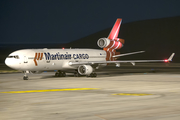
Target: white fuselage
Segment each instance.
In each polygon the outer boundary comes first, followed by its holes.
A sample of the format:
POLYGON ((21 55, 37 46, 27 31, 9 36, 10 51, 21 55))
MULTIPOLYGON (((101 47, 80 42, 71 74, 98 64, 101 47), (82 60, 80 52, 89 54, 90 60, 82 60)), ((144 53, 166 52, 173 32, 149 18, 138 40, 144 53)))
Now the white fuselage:
POLYGON ((61 70, 76 69, 79 67, 77 66, 73 66, 69 65, 69 62, 78 62, 97 61, 106 61, 106 53, 104 50, 88 49, 48 49, 44 48, 46 49, 29 49, 19 50, 12 53, 6 58, 5 63, 10 67, 17 70, 28 71, 36 71, 55 70, 61 70))

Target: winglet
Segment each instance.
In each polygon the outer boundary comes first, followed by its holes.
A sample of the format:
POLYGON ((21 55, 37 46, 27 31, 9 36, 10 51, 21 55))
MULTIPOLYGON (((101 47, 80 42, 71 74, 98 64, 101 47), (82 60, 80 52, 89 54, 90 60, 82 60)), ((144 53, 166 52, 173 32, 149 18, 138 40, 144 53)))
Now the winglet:
POLYGON ((174 57, 175 53, 172 53, 170 57, 169 56, 168 61, 172 61, 173 57, 174 57))

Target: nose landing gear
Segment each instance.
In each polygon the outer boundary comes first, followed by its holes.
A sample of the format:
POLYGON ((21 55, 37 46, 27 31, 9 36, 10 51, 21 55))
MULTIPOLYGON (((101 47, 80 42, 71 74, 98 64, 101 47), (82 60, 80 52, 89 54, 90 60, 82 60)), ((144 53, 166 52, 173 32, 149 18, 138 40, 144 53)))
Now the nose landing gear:
POLYGON ((29 79, 28 76, 24 76, 23 79, 24 80, 28 80, 29 79))
POLYGON ((23 81, 24 80, 28 80, 29 79, 27 75, 28 72, 29 74, 29 71, 24 71, 23 81))

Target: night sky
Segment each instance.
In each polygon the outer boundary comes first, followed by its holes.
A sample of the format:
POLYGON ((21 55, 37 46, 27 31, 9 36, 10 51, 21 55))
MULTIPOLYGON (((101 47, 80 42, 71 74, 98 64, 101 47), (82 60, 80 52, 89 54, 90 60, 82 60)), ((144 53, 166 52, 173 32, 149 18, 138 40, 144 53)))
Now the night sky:
MULTIPOLYGON (((122 18, 124 23, 132 22, 142 20, 161 18, 169 17, 180 16, 180 0, 4 0, 0 0, 0 44, 29 43, 35 43, 39 44, 52 43, 67 43, 81 38, 113 26, 116 19, 118 18, 122 18)), ((107 37, 106 36, 101 37, 107 37)))

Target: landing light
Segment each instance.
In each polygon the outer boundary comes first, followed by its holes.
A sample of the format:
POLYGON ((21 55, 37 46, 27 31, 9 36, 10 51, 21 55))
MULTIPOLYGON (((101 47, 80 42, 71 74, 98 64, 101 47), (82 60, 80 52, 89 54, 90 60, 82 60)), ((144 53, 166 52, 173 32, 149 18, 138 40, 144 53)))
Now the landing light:
POLYGON ((66 49, 64 47, 61 49, 66 49))

